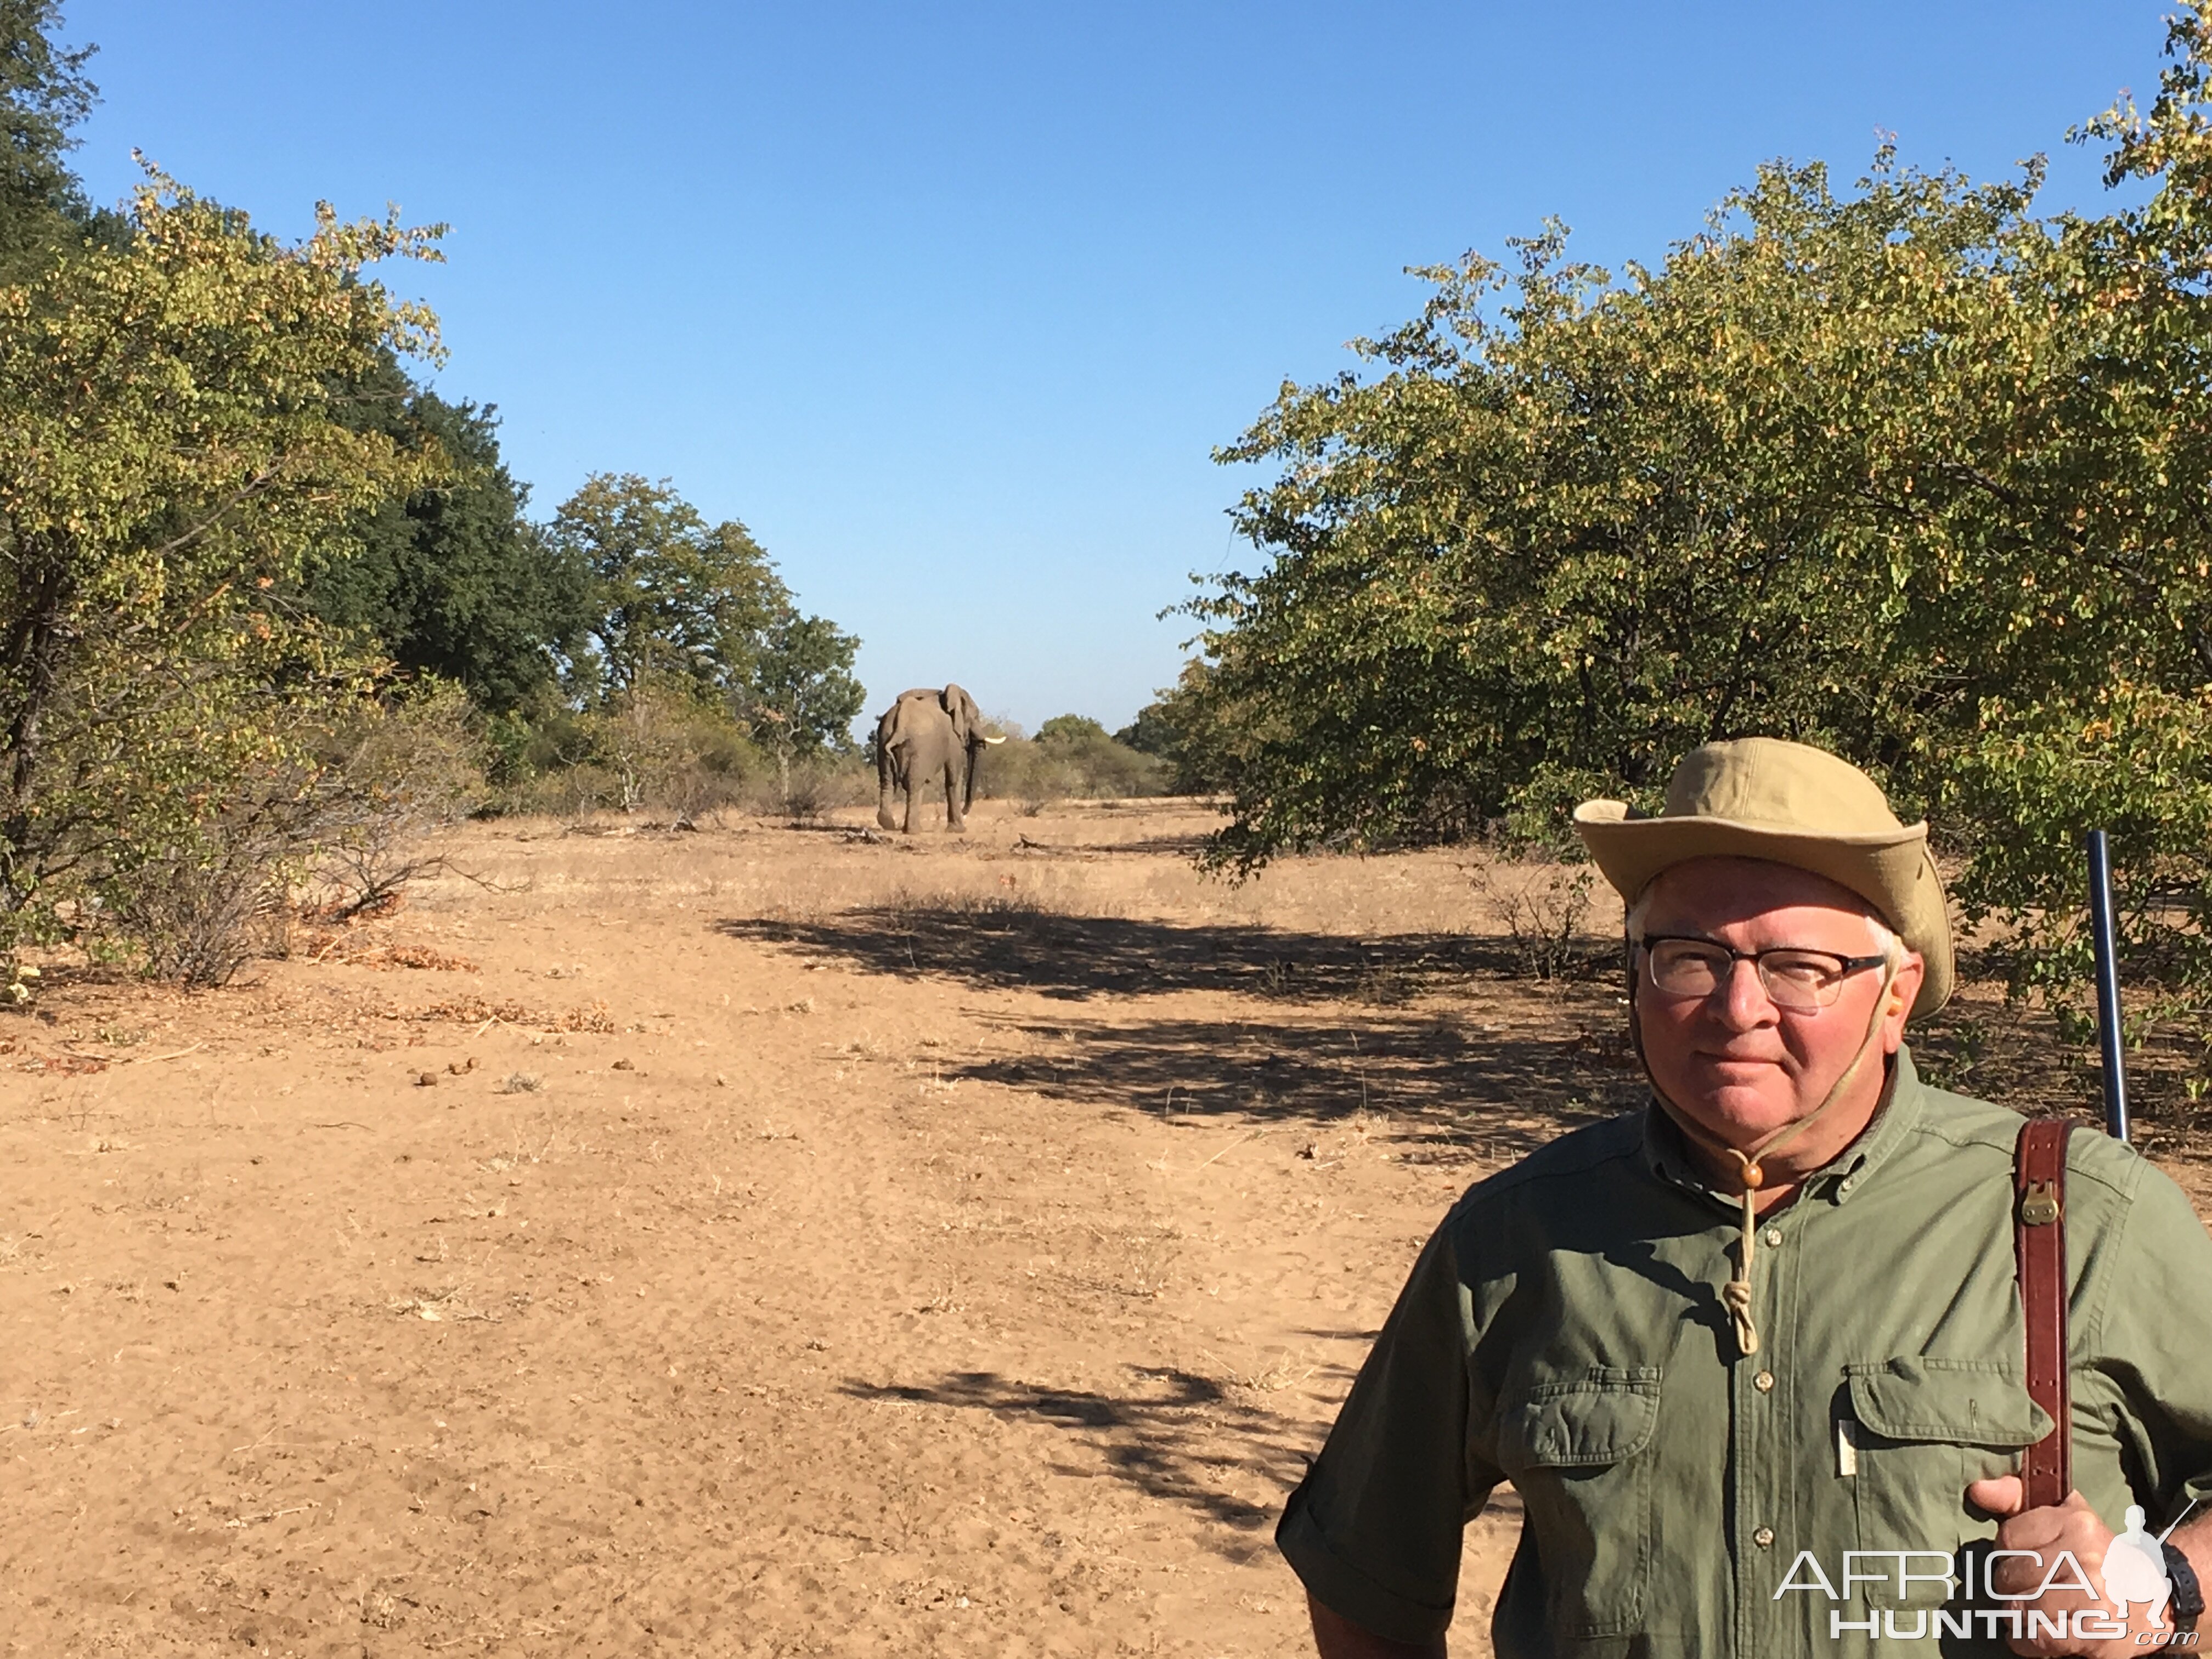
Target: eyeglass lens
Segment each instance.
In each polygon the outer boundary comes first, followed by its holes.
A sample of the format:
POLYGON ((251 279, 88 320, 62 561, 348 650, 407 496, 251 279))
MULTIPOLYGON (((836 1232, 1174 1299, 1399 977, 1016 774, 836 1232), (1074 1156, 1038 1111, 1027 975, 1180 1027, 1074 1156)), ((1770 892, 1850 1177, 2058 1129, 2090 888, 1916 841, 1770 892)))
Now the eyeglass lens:
MULTIPOLYGON (((1843 959, 1817 951, 1775 951, 1759 953, 1753 960, 1767 997, 1778 1006, 1803 1010, 1826 1006, 1836 997, 1843 975, 1843 959)), ((1671 995, 1701 999, 1711 996, 1729 978, 1738 958, 1723 948, 1695 941, 1666 940, 1654 943, 1647 952, 1655 988, 1671 995)))

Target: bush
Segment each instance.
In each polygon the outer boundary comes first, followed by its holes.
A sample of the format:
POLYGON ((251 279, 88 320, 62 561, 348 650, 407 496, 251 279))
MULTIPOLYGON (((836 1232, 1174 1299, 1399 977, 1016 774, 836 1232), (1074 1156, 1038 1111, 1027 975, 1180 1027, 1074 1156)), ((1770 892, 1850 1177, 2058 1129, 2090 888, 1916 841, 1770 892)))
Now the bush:
POLYGON ((1008 741, 987 750, 979 765, 977 797, 1016 799, 1035 811, 1048 801, 1068 798, 1109 799, 1156 795, 1164 792, 1171 768, 1161 758, 1136 751, 1109 735, 1097 721, 1070 714, 1047 720, 1033 738, 1024 736, 1019 725, 1003 720, 993 723, 1008 741))
POLYGON ((1504 927, 1521 975, 1547 981, 1564 976, 1583 966, 1589 954, 1580 938, 1589 908, 1595 878, 1591 867, 1539 859, 1516 863, 1486 862, 1473 867, 1474 883, 1495 908, 1504 927))
POLYGON ((761 816, 781 816, 800 823, 813 823, 831 809, 873 804, 878 785, 873 765, 859 752, 841 753, 824 750, 812 757, 791 762, 787 776, 769 769, 758 777, 747 791, 744 805, 761 816))
POLYGON ((224 985, 256 952, 255 925, 280 912, 288 900, 287 858, 297 852, 283 826, 251 810, 207 821, 190 837, 104 884, 105 913, 114 931, 137 947, 141 964, 149 975, 197 985, 224 985))
POLYGON ((423 852, 425 838, 477 810, 487 797, 483 744, 466 694, 455 684, 434 681, 392 702, 364 702, 331 734, 313 808, 300 823, 312 862, 311 878, 341 914, 350 915, 375 908, 440 862, 423 852))
POLYGON ((465 696, 457 687, 435 683, 387 701, 361 698, 329 711, 316 728, 286 733, 289 761, 254 769, 191 823, 101 877, 85 928, 116 934, 133 946, 149 974, 198 985, 224 984, 262 947, 256 929, 288 913, 301 892, 324 914, 348 917, 387 902, 409 881, 439 865, 422 852, 424 836, 469 811, 484 792, 478 748, 465 696))
POLYGON ((745 728, 723 709, 678 680, 653 678, 611 698, 603 708, 582 711, 558 708, 541 712, 526 741, 510 745, 515 777, 495 799, 495 810, 580 817, 598 811, 664 813, 684 823, 748 798, 754 781, 774 770, 745 728))

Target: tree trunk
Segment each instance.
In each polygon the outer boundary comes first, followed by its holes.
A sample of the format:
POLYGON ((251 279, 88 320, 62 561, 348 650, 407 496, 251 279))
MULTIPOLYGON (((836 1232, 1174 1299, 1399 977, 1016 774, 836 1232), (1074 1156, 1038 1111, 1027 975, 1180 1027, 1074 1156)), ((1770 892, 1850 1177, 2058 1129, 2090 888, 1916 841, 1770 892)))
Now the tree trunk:
POLYGON ((18 909, 27 895, 24 866, 36 866, 38 849, 28 845, 33 834, 34 798, 43 753, 44 720, 62 681, 63 662, 73 636, 67 622, 73 592, 65 551, 48 545, 39 550, 46 557, 31 562, 44 568, 18 592, 24 604, 0 656, 0 673, 15 690, 15 706, 9 716, 6 734, 10 757, 8 797, 0 818, 0 905, 18 909))

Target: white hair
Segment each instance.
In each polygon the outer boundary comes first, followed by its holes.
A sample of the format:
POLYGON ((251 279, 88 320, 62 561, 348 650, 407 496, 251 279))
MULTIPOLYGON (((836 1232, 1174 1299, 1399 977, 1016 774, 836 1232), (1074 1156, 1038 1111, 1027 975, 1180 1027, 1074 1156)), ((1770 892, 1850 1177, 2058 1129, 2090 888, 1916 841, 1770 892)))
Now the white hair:
MULTIPOLYGON (((1875 952, 1893 963, 1900 962, 1906 951, 1899 936, 1873 908, 1862 902, 1875 952)), ((1645 934, 1648 914, 1658 884, 1667 872, 1663 870, 1654 877, 1628 908, 1626 920, 1627 937, 1632 945, 1643 943, 1645 934)))

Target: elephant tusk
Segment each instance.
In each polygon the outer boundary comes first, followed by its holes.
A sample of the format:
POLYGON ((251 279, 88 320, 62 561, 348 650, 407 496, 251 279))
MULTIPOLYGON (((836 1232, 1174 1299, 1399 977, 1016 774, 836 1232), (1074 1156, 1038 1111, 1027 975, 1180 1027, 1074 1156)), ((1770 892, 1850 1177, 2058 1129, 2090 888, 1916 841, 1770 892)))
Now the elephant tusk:
POLYGON ((1002 736, 996 737, 986 736, 981 740, 985 744, 994 745, 1000 744, 1006 742, 1006 738, 1002 736))

